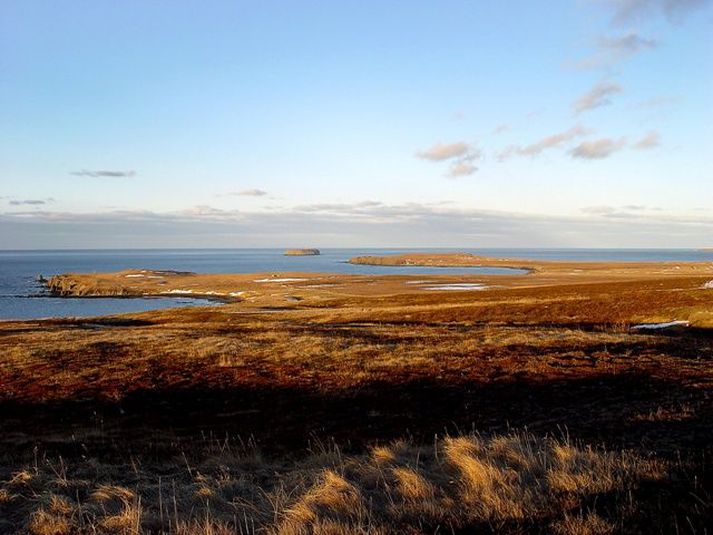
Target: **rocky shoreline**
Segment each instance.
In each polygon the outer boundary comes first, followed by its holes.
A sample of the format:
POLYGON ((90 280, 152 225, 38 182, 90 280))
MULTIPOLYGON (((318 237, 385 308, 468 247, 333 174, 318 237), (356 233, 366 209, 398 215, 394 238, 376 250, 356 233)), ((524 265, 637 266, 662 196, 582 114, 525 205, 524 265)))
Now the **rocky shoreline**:
MULTIPOLYGON (((188 298, 219 302, 223 303, 240 301, 240 295, 225 295, 209 291, 202 292, 198 291, 179 292, 170 290, 159 292, 152 289, 145 290, 119 285, 93 284, 84 282, 84 279, 79 279, 72 274, 53 275, 42 284, 47 291, 49 296, 59 298, 113 298, 130 299, 153 298, 188 298)), ((166 275, 195 275, 194 273, 173 271, 152 272, 166 275)))

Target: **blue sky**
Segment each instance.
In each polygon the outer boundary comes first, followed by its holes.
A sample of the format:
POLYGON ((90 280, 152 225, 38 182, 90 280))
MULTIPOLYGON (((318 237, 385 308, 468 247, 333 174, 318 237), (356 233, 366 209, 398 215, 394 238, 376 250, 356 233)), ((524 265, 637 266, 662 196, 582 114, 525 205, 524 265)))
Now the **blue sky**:
POLYGON ((693 247, 713 244, 713 3, 705 0, 598 0, 481 2, 465 1, 92 1, 8 0, 0 3, 0 248, 93 247, 402 246, 476 246, 693 247))

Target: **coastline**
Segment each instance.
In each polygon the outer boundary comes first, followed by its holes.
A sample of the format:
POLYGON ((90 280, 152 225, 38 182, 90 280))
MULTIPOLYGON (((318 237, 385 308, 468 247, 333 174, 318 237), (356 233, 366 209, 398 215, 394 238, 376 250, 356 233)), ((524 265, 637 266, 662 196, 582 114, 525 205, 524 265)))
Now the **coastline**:
MULTIPOLYGON (((510 275, 475 274, 413 274, 357 275, 338 273, 278 272, 238 274, 202 274, 190 272, 139 270, 128 270, 114 273, 68 274, 53 276, 46 284, 51 295, 63 297, 165 298, 170 297, 196 298, 252 310, 267 309, 302 310, 308 309, 337 310, 346 302, 356 299, 368 304, 386 299, 396 303, 402 300, 421 302, 436 299, 475 300, 492 298, 509 294, 539 295, 544 292, 554 295, 575 291, 585 295, 600 288, 641 288, 648 291, 657 287, 668 288, 665 292, 692 292, 703 291, 713 296, 708 288, 713 278, 713 264, 702 262, 611 262, 521 261, 505 258, 486 258, 460 254, 430 254, 419 253, 384 257, 353 257, 349 262, 385 265, 441 267, 464 266, 515 267, 527 269, 527 273, 510 275)), ((698 304, 695 295, 691 297, 691 309, 682 317, 658 317, 654 314, 635 314, 625 320, 634 323, 654 323, 658 321, 685 320, 695 325, 713 324, 713 315, 709 318, 705 308, 698 304)))

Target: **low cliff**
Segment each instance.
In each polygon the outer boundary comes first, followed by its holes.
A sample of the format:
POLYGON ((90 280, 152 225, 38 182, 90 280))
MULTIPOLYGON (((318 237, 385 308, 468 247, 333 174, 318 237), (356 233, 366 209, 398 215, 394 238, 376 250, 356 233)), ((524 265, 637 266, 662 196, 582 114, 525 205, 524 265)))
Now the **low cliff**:
POLYGON ((46 283, 47 288, 52 295, 66 297, 98 296, 107 297, 123 297, 140 296, 144 294, 140 291, 137 291, 116 285, 103 284, 98 281, 93 281, 85 277, 77 277, 70 274, 52 276, 46 283))

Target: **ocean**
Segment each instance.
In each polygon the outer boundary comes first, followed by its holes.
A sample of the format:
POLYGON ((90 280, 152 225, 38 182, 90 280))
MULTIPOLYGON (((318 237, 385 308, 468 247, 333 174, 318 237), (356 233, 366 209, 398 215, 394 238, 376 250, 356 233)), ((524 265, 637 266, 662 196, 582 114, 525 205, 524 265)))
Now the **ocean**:
POLYGON ((49 296, 37 281, 39 274, 45 277, 68 272, 108 272, 129 269, 171 269, 204 273, 301 272, 327 272, 351 274, 412 274, 416 275, 477 273, 486 274, 512 273, 512 271, 495 268, 467 268, 397 267, 354 265, 345 262, 353 256, 373 254, 393 254, 418 251, 454 252, 459 251, 491 256, 539 259, 595 261, 713 261, 713 252, 688 249, 527 249, 384 249, 365 248, 361 249, 323 249, 320 256, 283 256, 283 249, 127 250, 0 251, 0 319, 35 319, 51 317, 87 317, 168 308, 205 305, 211 302, 202 299, 178 298, 58 298, 49 296))

